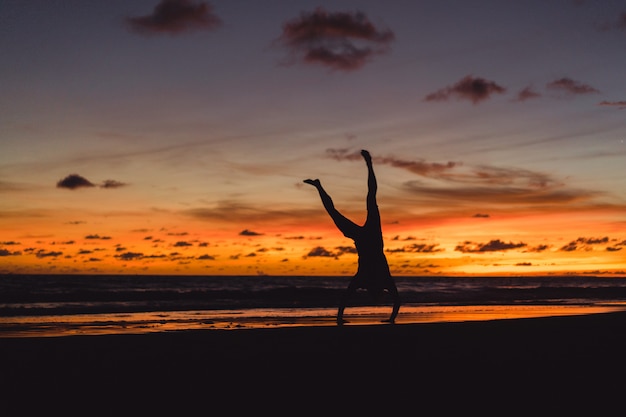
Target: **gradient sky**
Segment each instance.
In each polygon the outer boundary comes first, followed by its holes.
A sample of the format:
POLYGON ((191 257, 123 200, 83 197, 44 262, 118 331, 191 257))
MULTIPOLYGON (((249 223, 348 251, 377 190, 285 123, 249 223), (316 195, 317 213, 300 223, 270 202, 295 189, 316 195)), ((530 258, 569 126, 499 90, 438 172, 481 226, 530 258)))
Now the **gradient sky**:
POLYGON ((353 275, 357 260, 351 241, 341 235, 323 209, 316 191, 301 180, 318 177, 342 212, 360 224, 365 220, 366 168, 357 152, 367 148, 373 156, 388 260, 395 275, 626 274, 626 75, 626 1, 281 1, 2 1, 0 10, 0 273, 92 273, 353 275))

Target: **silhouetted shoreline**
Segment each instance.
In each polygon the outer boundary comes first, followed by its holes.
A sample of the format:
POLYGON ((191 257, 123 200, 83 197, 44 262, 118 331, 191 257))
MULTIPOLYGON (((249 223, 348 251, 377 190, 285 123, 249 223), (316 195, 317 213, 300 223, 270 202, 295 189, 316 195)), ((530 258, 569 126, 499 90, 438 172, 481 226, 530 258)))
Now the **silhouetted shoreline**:
POLYGON ((562 415, 566 412, 599 412, 620 404, 626 384, 621 376, 626 369, 626 313, 607 313, 584 316, 437 324, 283 328, 230 331, 191 331, 133 335, 83 336, 48 338, 1 339, 2 385, 4 415, 31 415, 36 411, 66 415, 183 415, 242 411, 267 412, 288 411, 298 414, 333 412, 341 413, 409 411, 417 415, 423 412, 507 415, 562 415))

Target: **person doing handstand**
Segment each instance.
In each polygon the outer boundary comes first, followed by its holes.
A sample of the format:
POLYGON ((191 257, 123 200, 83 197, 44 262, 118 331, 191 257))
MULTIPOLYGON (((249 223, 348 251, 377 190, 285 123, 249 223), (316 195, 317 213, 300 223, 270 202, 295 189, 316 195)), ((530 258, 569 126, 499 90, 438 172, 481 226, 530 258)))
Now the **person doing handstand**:
POLYGON ((324 207, 340 231, 347 237, 354 241, 358 255, 358 270, 350 282, 340 301, 337 316, 337 324, 344 324, 343 315, 348 297, 359 289, 365 289, 377 299, 386 291, 393 297, 393 309, 390 317, 387 322, 394 323, 401 304, 397 288, 390 272, 384 249, 380 215, 376 199, 377 183, 372 164, 371 156, 368 151, 362 149, 361 154, 366 163, 368 171, 367 217, 363 226, 359 226, 344 216, 336 209, 330 196, 326 193, 319 180, 306 179, 304 182, 313 186, 318 190, 324 207))

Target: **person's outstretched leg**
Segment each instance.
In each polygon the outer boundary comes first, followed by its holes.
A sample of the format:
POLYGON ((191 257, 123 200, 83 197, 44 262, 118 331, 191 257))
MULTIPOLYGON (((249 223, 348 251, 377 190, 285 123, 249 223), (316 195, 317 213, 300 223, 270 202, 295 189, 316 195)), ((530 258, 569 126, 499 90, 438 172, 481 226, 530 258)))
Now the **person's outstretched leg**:
POLYGON ((377 188, 377 181, 374 173, 372 161, 371 156, 367 150, 362 150, 361 153, 366 163, 368 170, 368 192, 366 201, 367 207, 367 219, 366 223, 373 224, 380 224, 380 216, 376 198, 377 188))
POLYGON ((302 182, 315 186, 318 191, 324 207, 340 231, 347 237, 353 238, 356 232, 359 228, 359 226, 341 214, 334 206, 334 204, 331 198, 326 192, 318 179, 313 180, 307 179, 302 182))

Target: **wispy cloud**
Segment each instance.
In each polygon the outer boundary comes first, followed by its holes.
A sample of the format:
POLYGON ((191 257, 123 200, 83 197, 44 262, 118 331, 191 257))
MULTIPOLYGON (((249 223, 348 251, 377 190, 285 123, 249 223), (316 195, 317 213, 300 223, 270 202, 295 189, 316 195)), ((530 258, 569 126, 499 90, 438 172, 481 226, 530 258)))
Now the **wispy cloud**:
POLYGON ((597 196, 598 192, 583 190, 578 190, 552 187, 544 188, 513 186, 478 186, 474 185, 456 186, 427 186, 418 181, 409 181, 404 184, 407 190, 424 199, 430 200, 445 201, 449 206, 466 204, 479 205, 488 207, 496 205, 507 206, 513 205, 519 208, 524 205, 535 207, 553 207, 568 204, 587 202, 593 197, 597 196))
POLYGON ((570 242, 566 245, 563 246, 558 250, 567 252, 578 251, 589 251, 593 250, 592 245, 606 244, 610 241, 608 237, 596 238, 592 238, 580 237, 575 240, 570 242))
POLYGON ((85 239, 90 240, 109 240, 112 238, 109 236, 101 236, 97 234, 91 234, 86 236, 85 235, 85 239))
POLYGON ((62 253, 64 252, 56 251, 52 251, 38 250, 35 254, 37 258, 47 258, 49 257, 56 258, 64 254, 62 253))
POLYGON ((511 242, 505 242, 499 239, 490 240, 490 241, 486 243, 477 243, 469 241, 466 241, 460 244, 455 247, 455 251, 459 251, 465 253, 481 253, 490 252, 505 251, 513 249, 517 249, 522 248, 527 246, 527 244, 522 242, 515 243, 511 242))
POLYGON ((139 252, 124 252, 124 253, 117 255, 113 256, 116 258, 125 261, 136 260, 144 258, 144 254, 139 252))
MULTIPOLYGON (((404 169, 419 175, 429 177, 440 177, 446 173, 461 164, 450 161, 446 163, 428 162, 421 160, 413 161, 405 160, 393 157, 373 157, 373 163, 388 165, 398 168, 404 169)), ((331 148, 326 150, 327 157, 340 161, 345 160, 353 161, 363 159, 359 151, 352 151, 348 149, 341 149, 331 148)))
POLYGON ((414 244, 408 245, 398 248, 391 248, 386 250, 386 252, 391 253, 434 253, 444 251, 444 248, 438 248, 439 244, 420 244, 416 243, 414 244))
POLYGON ((620 109, 626 109, 626 100, 623 100, 619 101, 602 101, 598 104, 599 106, 616 107, 620 109))
POLYGON ((527 86, 518 92, 515 101, 519 101, 521 102, 526 101, 532 99, 538 98, 542 96, 542 94, 536 91, 535 91, 534 87, 530 86, 527 86))
POLYGON ((337 259, 342 255, 346 254, 356 254, 357 252, 355 247, 351 246, 339 246, 334 248, 334 251, 328 250, 321 246, 317 246, 310 250, 304 258, 311 257, 329 257, 337 259))
POLYGON ((550 90, 562 92, 571 95, 576 95, 593 94, 601 92, 593 87, 587 84, 574 80, 570 78, 565 77, 563 78, 557 79, 546 84, 546 88, 550 90))
POLYGON ((378 29, 363 12, 329 12, 320 7, 312 12, 304 12, 297 18, 287 21, 283 26, 283 31, 277 42, 288 48, 291 55, 291 61, 299 60, 304 63, 320 65, 337 70, 349 71, 358 69, 364 66, 374 55, 386 53, 390 50, 390 45, 395 39, 394 33, 388 29, 378 29))
MULTIPOLYGON (((585 203, 603 194, 598 191, 570 188, 560 180, 549 174, 542 172, 513 167, 500 167, 484 165, 474 166, 467 166, 460 162, 435 163, 405 160, 393 157, 373 157, 374 164, 383 164, 403 169, 423 177, 433 179, 440 183, 415 180, 406 181, 403 185, 406 191, 423 199, 433 201, 446 201, 448 205, 477 205, 476 210, 484 210, 490 207, 508 205, 542 207, 556 207, 566 204, 585 203)), ((358 152, 347 149, 327 149, 326 156, 338 160, 356 160, 362 158, 358 152)), ((487 218, 486 213, 473 216, 487 218)))
POLYGON ((142 16, 132 17, 127 18, 126 21, 132 31, 144 34, 167 34, 174 35, 199 30, 213 30, 222 25, 221 19, 214 13, 213 8, 208 2, 195 2, 188 0, 161 0, 150 14, 142 16))
POLYGON ((446 101, 452 98, 456 98, 459 100, 468 100, 475 104, 488 99, 494 94, 501 94, 506 92, 506 88, 499 85, 495 82, 471 75, 467 75, 456 83, 438 90, 426 96, 424 101, 446 101))
POLYGON ((626 31, 626 12, 622 12, 617 22, 616 23, 616 27, 621 30, 626 31))
POLYGON ((126 186, 128 184, 115 180, 109 180, 111 179, 103 181, 103 183, 99 186, 102 188, 118 188, 126 186))
POLYGON ((252 223, 261 222, 265 223, 277 220, 284 221, 290 219, 297 223, 303 218, 320 218, 325 214, 314 208, 308 209, 301 209, 283 210, 272 208, 268 208, 235 201, 225 200, 218 202, 214 207, 203 207, 193 208, 182 211, 183 214, 202 220, 216 220, 237 223, 247 221, 252 223))

